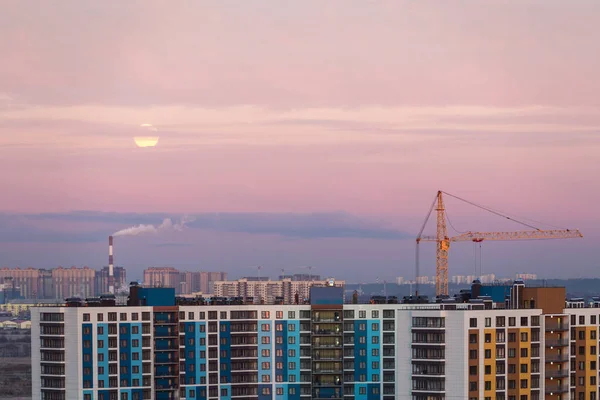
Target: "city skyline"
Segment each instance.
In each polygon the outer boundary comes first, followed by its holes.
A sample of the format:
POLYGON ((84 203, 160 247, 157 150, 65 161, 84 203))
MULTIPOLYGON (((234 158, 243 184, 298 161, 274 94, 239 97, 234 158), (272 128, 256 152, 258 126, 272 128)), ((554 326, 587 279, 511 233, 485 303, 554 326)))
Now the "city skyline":
MULTIPOLYGON (((481 3, 466 0, 455 3, 393 1, 295 2, 282 8, 265 1, 227 5, 149 3, 146 7, 90 1, 30 6, 23 2, 1 4, 0 25, 0 157, 9 168, 0 178, 4 196, 0 208, 0 266, 50 268, 59 265, 106 266, 106 236, 132 226, 190 219, 184 228, 115 239, 115 264, 125 266, 131 276, 139 276, 144 268, 155 266, 220 270, 235 276, 250 275, 259 264, 274 277, 285 267, 292 273, 307 273, 299 266, 312 266, 315 274, 353 280, 414 275, 414 239, 437 190, 445 190, 478 203, 557 226, 580 229, 585 239, 553 242, 483 244, 482 272, 504 277, 526 272, 551 277, 598 277, 595 244, 600 238, 596 199, 600 197, 596 171, 600 170, 600 56, 594 49, 600 33, 598 1, 547 1, 481 3)), ((500 230, 521 228, 483 215, 456 202, 447 201, 449 216, 458 230, 500 230)), ((449 275, 469 275, 476 269, 472 245, 452 245, 449 275)), ((434 245, 421 248, 423 275, 434 275, 434 245)))

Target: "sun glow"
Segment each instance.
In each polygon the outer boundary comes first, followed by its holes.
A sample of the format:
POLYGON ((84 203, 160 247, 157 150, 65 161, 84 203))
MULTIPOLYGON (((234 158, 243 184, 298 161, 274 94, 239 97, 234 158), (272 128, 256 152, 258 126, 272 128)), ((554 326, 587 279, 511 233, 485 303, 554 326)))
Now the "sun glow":
POLYGON ((143 148, 148 147, 154 147, 158 144, 159 137, 134 137, 135 144, 139 147, 143 148))

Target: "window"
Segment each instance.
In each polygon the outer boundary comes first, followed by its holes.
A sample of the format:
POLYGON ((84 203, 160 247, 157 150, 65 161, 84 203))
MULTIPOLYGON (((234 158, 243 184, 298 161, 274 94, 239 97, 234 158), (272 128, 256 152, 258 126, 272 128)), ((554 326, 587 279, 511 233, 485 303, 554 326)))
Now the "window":
POLYGON ((372 318, 379 318, 379 310, 372 310, 372 318))
POLYGON ((515 358, 516 356, 516 349, 512 348, 509 348, 508 351, 508 357, 511 358, 515 358))
POLYGON ((288 319, 295 319, 295 311, 288 311, 288 319))
POLYGON ((484 354, 485 354, 485 358, 487 359, 491 359, 491 355, 492 353, 490 349, 485 349, 484 354))
POLYGON ((473 344, 477 343, 477 334, 469 334, 469 343, 473 344))
POLYGON ((579 325, 585 325, 585 316, 579 316, 579 325))
POLYGON ((523 373, 527 373, 528 371, 528 364, 520 364, 520 372, 523 373))
POLYGON ((470 318, 470 327, 475 328, 473 327, 477 327, 477 319, 475 318, 470 318))
POLYGON ((492 384, 491 386, 491 381, 485 381, 485 390, 491 390, 492 384))
POLYGON ((487 343, 491 343, 491 335, 490 333, 486 333, 485 336, 485 342, 487 343))
POLYGON ((528 317, 521 317, 520 322, 522 327, 523 326, 528 326, 528 317))
POLYGON ((478 390, 478 386, 477 382, 469 382, 469 391, 476 391, 478 390))
POLYGON ((520 388, 527 388, 528 386, 528 380, 526 379, 521 379, 520 384, 520 388))
POLYGON ((491 373, 491 365, 486 365, 485 368, 485 373, 486 375, 490 375, 491 373))
POLYGON ((261 365, 261 369, 265 370, 269 370, 270 368, 270 362, 262 362, 261 365))
POLYGON ((262 352, 261 350, 262 357, 270 357, 270 350, 268 349, 262 349, 262 352))
POLYGON ((515 326, 516 324, 516 318, 514 317, 509 317, 509 326, 515 326))
POLYGON ((477 366, 470 366, 469 369, 469 374, 472 375, 477 375, 477 366))
POLYGON ((508 336, 508 342, 510 343, 512 343, 516 342, 516 333, 509 333, 508 336))
POLYGON ((97 321, 102 322, 103 320, 103 314, 99 313, 97 315, 97 321))
POLYGON ((508 367, 508 373, 510 374, 512 374, 516 373, 516 364, 509 364, 508 367))
POLYGON ((521 340, 521 342, 527 342, 528 340, 528 333, 526 332, 521 332, 520 336, 521 340))
POLYGON ((596 355, 597 350, 596 346, 591 346, 590 349, 590 354, 592 355, 596 355))
POLYGON ((486 317, 485 320, 485 327, 491 327, 491 319, 490 317, 486 317))
POLYGON ((528 349, 526 348, 521 348, 520 351, 520 356, 523 357, 528 357, 528 349))
POLYGON ((261 339, 261 343, 264 344, 269 344, 270 342, 270 337, 268 336, 262 336, 261 339))
POLYGON ((276 319, 283 319, 283 311, 276 311, 276 319))
POLYGON ((296 363, 294 362, 289 362, 288 367, 289 370, 295 370, 296 368, 296 363))
POLYGON ((261 318, 264 319, 269 319, 270 317, 270 311, 262 311, 261 314, 261 318))
POLYGON ((597 338, 597 332, 596 330, 592 330, 591 332, 590 330, 590 338, 594 340, 597 338))
POLYGON ((505 325, 505 317, 496 317, 496 327, 504 327, 505 325))
POLYGON ((477 350, 469 350, 469 359, 475 359, 479 358, 477 356, 477 350))
POLYGON ((270 331, 270 324, 262 324, 261 327, 261 331, 266 332, 270 331))
POLYGON ((379 336, 373 336, 372 339, 372 344, 378 344, 379 342, 379 336))
POLYGON ((379 323, 372 323, 372 331, 378 331, 379 329, 379 323))
POLYGON ((359 313, 359 318, 366 318, 366 311, 364 310, 360 310, 359 313))

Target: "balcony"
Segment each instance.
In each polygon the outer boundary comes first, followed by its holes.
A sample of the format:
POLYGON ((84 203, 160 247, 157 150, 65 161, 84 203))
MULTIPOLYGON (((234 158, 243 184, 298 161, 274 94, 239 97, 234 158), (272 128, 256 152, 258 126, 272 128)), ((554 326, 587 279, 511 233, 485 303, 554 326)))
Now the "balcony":
POLYGON ((552 331, 556 332, 567 331, 569 330, 569 324, 567 323, 561 323, 548 322, 545 326, 545 331, 548 332, 552 331))
POLYGON ((556 394, 565 393, 569 392, 569 386, 568 384, 565 384, 561 385, 546 385, 545 389, 545 393, 548 394, 556 394))
POLYGON ((567 339, 547 339, 545 342, 545 346, 548 347, 564 347, 569 346, 569 340, 567 339))
POLYGON ((338 329, 339 330, 321 329, 316 329, 311 331, 313 335, 320 336, 340 335, 343 333, 338 329))
POLYGON ((547 362, 565 362, 569 361, 570 357, 568 354, 556 354, 552 355, 546 355, 545 360, 547 362))
POLYGON ((555 370, 550 370, 546 369, 545 373, 545 377, 548 378, 565 378, 569 376, 569 370, 565 369, 555 370))

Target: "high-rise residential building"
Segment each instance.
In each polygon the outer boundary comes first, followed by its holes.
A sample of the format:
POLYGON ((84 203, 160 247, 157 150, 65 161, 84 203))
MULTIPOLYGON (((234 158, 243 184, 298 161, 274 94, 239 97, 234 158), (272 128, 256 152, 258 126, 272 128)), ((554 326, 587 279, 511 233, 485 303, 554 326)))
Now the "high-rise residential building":
POLYGON ((306 274, 294 274, 290 275, 281 275, 279 276, 279 280, 289 279, 293 281, 321 281, 321 279, 320 275, 306 274))
POLYGON ((155 267, 144 270, 144 285, 152 287, 170 287, 175 288, 177 294, 190 294, 195 293, 212 294, 213 282, 218 281, 222 281, 227 279, 227 273, 223 272, 210 272, 202 271, 182 272, 172 267, 155 267))
POLYGON ((521 273, 522 274, 517 274, 516 277, 517 279, 528 280, 537 280, 537 274, 521 273))
MULTIPOLYGON (((214 295, 222 297, 233 297, 252 298, 255 303, 274 304, 279 301, 285 304, 291 304, 295 303, 297 297, 300 303, 309 297, 310 288, 313 286, 322 286, 328 284, 330 280, 320 281, 297 281, 290 279, 286 279, 277 281, 265 280, 249 280, 244 278, 236 281, 219 281, 214 283, 214 295)), ((333 285, 337 287, 345 287, 345 281, 337 281, 333 280, 333 285)))
POLYGON ((94 296, 96 283, 95 281, 96 275, 96 270, 87 267, 79 268, 74 267, 68 268, 59 267, 52 270, 52 279, 54 290, 54 296, 58 299, 65 299, 71 297, 78 297, 85 298, 94 296))
MULTIPOLYGON (((343 304, 343 287, 315 286, 310 289, 310 303, 270 305, 240 304, 233 305, 177 303, 173 288, 132 288, 128 306, 70 304, 64 307, 41 307, 32 310, 32 376, 33 398, 40 399, 212 399, 400 399, 429 400, 456 399, 596 399, 599 391, 598 364, 600 300, 587 307, 581 298, 565 302, 565 288, 528 287, 521 281, 515 281, 505 302, 495 303, 488 295, 463 303, 450 302, 418 304, 343 304)), ((487 288, 473 285, 472 295, 485 292, 487 288)))
POLYGON ((144 270, 144 277, 143 282, 144 286, 153 287, 167 287, 174 288, 176 294, 181 294, 181 275, 180 271, 172 267, 152 267, 144 270))
MULTIPOLYGON (((95 293, 98 296, 104 294, 110 293, 109 286, 109 268, 110 267, 106 266, 96 272, 95 293)), ((114 283, 114 287, 118 289, 119 288, 123 288, 128 286, 125 268, 121 267, 113 267, 114 283)))
POLYGON ((23 298, 45 298, 52 297, 54 293, 44 293, 48 288, 48 273, 43 270, 31 268, 27 268, 23 269, 19 268, 8 268, 4 267, 0 269, 0 282, 4 283, 5 278, 11 278, 15 286, 20 288, 20 293, 23 298))

